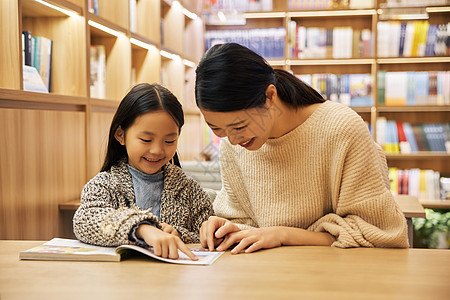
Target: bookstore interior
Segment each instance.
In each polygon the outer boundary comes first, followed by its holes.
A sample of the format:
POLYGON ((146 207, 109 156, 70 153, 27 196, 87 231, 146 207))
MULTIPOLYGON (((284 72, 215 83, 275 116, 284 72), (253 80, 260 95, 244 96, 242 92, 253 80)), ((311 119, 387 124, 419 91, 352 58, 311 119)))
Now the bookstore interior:
POLYGON ((217 165, 219 140, 205 124, 194 101, 195 68, 203 53, 213 45, 226 42, 235 42, 248 47, 264 57, 275 68, 287 70, 317 90, 328 100, 340 102, 353 108, 366 123, 374 139, 386 151, 392 193, 416 196, 427 212, 427 218, 414 220, 414 227, 423 247, 434 247, 443 240, 448 249, 450 213, 450 0, 113 0, 13 0, 1 2, 0 87, 1 157, 0 186, 0 239, 46 239, 69 236, 66 219, 73 211, 65 204, 78 199, 83 186, 101 168, 110 123, 119 102, 133 84, 142 82, 159 83, 169 88, 183 104, 185 122, 179 143, 179 153, 183 164, 204 164, 205 169, 217 165))

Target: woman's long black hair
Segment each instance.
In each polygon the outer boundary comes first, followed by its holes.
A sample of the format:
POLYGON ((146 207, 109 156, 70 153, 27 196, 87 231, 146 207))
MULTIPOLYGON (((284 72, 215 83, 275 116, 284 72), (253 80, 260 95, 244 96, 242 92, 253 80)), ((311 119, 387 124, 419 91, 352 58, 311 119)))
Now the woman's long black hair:
POLYGON ((318 92, 287 71, 274 69, 259 55, 247 48, 235 43, 227 43, 213 46, 204 54, 196 69, 195 93, 197 106, 202 109, 217 112, 226 112, 265 106, 266 101, 265 90, 271 83, 276 87, 279 98, 286 104, 294 108, 305 106, 316 103, 320 103, 325 101, 318 92))
MULTIPOLYGON (((115 137, 115 133, 120 126, 124 132, 133 124, 136 118, 145 113, 156 111, 165 111, 172 117, 180 130, 184 124, 184 116, 181 104, 176 97, 166 88, 158 84, 141 83, 133 87, 122 100, 116 112, 112 121, 109 133, 107 150, 104 162, 101 171, 107 171, 122 158, 127 156, 126 148, 117 141, 115 137)), ((177 153, 174 154, 173 161, 174 164, 181 167, 177 153)))

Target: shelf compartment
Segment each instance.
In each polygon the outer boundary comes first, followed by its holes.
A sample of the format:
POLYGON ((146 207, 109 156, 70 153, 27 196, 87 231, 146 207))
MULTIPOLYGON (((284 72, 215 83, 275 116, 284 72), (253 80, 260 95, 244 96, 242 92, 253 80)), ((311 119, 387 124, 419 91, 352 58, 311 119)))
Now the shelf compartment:
POLYGON ((156 82, 160 82, 161 78, 160 76, 161 62, 160 51, 155 45, 151 45, 150 41, 144 40, 136 35, 132 34, 132 37, 149 45, 148 49, 137 46, 132 43, 131 56, 132 61, 131 64, 132 72, 131 79, 133 85, 140 82, 146 82, 151 83, 156 82))
POLYGON ((131 80, 131 48, 128 36, 125 34, 126 30, 119 26, 112 24, 108 21, 97 16, 89 13, 89 19, 116 32, 109 33, 92 26, 89 27, 90 37, 90 45, 103 45, 105 48, 106 63, 105 70, 105 78, 106 76, 105 89, 106 99, 113 100, 120 100, 123 98, 130 86, 131 80))
POLYGON ((161 47, 170 49, 174 50, 170 52, 183 53, 183 33, 185 25, 184 22, 185 18, 182 9, 183 9, 179 2, 173 2, 179 4, 175 5, 173 4, 169 6, 165 1, 161 1, 161 24, 163 33, 161 37, 161 47))
POLYGON ((149 40, 154 41, 159 45, 161 39, 160 32, 160 24, 159 20, 161 13, 161 6, 159 1, 147 0, 139 0, 136 4, 136 31, 135 33, 149 40))
MULTIPOLYGON (((22 15, 22 30, 31 32, 34 37, 41 36, 52 40, 51 69, 51 93, 75 96, 87 96, 86 64, 80 62, 86 62, 86 38, 85 21, 83 17, 75 14, 69 17, 63 13, 63 17, 59 16, 43 16, 42 9, 39 9, 37 14, 32 14, 32 11, 26 12, 30 7, 27 5, 35 5, 30 1, 24 1, 22 7, 25 11, 22 15)), ((55 10, 40 4, 47 12, 55 12, 55 10)), ((71 7, 67 1, 54 1, 54 3, 64 3, 71 7)))
POLYGON ((108 21, 128 30, 129 26, 129 1, 117 0, 98 0, 98 8, 99 14, 98 16, 108 21))

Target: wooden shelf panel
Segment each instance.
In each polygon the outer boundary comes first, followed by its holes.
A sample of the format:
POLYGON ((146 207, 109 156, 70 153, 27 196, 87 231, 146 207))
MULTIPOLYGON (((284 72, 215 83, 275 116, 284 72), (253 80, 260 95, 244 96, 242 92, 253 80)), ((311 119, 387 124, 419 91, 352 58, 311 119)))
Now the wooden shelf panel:
POLYGON ((434 159, 439 158, 450 159, 450 154, 443 152, 422 151, 417 153, 411 154, 388 154, 386 155, 387 159, 403 160, 418 159, 434 159))
POLYGON ((433 106, 428 106, 391 106, 393 107, 385 106, 377 106, 376 109, 379 112, 402 112, 400 113, 409 112, 413 113, 420 112, 450 112, 450 107, 449 105, 439 106, 433 106))
MULTIPOLYGON (((88 22, 92 21, 120 33, 127 34, 128 30, 127 29, 112 22, 106 19, 92 13, 88 12, 86 17, 87 17, 88 22)), ((91 35, 92 34, 100 36, 112 36, 111 34, 104 31, 93 26, 90 26, 91 35)))
POLYGON ((374 9, 357 9, 353 10, 333 10, 311 11, 288 12, 287 17, 294 18, 325 17, 340 17, 363 16, 373 16, 377 14, 377 11, 374 9))
MULTIPOLYGON (((67 14, 45 5, 34 0, 22 0, 22 16, 25 17, 67 17, 67 14)), ((46 0, 47 3, 67 11, 70 13, 81 15, 83 14, 83 8, 73 3, 66 0, 46 0)))
POLYGON ((71 96, 61 95, 49 93, 50 94, 25 91, 5 89, 0 89, 0 100, 5 100, 27 102, 57 104, 85 105, 88 103, 87 98, 83 97, 71 96))
POLYGON ((279 18, 283 18, 287 17, 288 13, 284 12, 251 12, 247 13, 244 13, 244 18, 249 19, 264 19, 279 18))
POLYGON ((428 57, 401 57, 381 58, 377 58, 377 63, 380 64, 412 64, 433 63, 449 63, 450 61, 450 57, 444 56, 432 56, 428 57))
POLYGON ((375 59, 370 59, 351 58, 347 59, 288 59, 286 60, 286 64, 295 66, 314 65, 321 66, 321 65, 325 66, 334 65, 371 65, 375 64, 375 59))
POLYGON ((423 207, 426 208, 433 208, 446 209, 450 209, 450 200, 419 200, 423 207))

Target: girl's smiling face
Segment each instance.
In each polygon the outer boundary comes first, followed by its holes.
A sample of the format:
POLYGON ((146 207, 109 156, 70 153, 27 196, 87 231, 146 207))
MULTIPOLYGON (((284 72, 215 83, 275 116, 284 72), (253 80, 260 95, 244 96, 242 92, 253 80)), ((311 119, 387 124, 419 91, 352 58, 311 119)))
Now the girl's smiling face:
POLYGON ((175 154, 180 130, 172 117, 166 111, 154 111, 143 114, 136 118, 133 124, 124 132, 120 126, 115 133, 116 140, 122 145, 126 147, 128 158, 128 164, 132 167, 148 174, 153 174, 161 171, 163 166, 172 159, 175 154))

